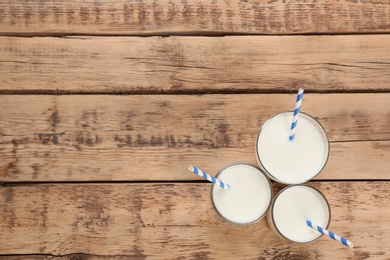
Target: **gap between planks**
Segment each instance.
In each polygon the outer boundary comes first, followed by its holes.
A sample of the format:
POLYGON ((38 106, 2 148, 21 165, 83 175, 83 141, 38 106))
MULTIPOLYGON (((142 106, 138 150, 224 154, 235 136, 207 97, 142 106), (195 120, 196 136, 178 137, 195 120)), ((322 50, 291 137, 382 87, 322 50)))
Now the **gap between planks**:
MULTIPOLYGON (((77 181, 61 181, 63 182, 56 181, 52 182, 48 181, 43 182, 43 181, 14 182, 1 182, 0 185, 2 187, 16 187, 38 185, 44 185, 42 186, 51 185, 103 185, 131 185, 140 184, 151 185, 156 184, 158 185, 165 184, 169 185, 174 184, 187 184, 212 185, 206 180, 201 180, 156 180, 132 181, 77 181)), ((345 183, 378 182, 386 182, 390 181, 390 177, 389 179, 313 179, 304 183, 304 184, 313 183, 320 183, 341 182, 345 183)), ((280 184, 272 180, 270 182, 274 185, 282 185, 287 186, 289 185, 280 184)))
POLYGON ((135 34, 128 33, 116 34, 87 33, 43 33, 39 32, 29 33, 18 33, 14 32, 8 33, 0 32, 0 36, 8 37, 23 38, 46 37, 48 38, 53 37, 57 38, 76 37, 137 37, 142 38, 157 37, 161 37, 165 38, 178 36, 181 37, 214 37, 212 38, 235 36, 260 36, 264 37, 271 36, 281 36, 285 37, 292 36, 353 36, 376 35, 386 35, 390 34, 390 32, 324 32, 301 32, 284 34, 276 33, 271 34, 257 33, 249 33, 222 32, 210 32, 194 31, 192 32, 170 32, 135 34))
MULTIPOLYGON (((142 90, 127 90, 92 92, 76 91, 60 90, 56 89, 52 90, 0 90, 0 95, 51 95, 55 96, 68 95, 86 95, 84 96, 93 95, 117 95, 121 96, 132 95, 200 95, 237 95, 266 94, 293 94, 297 92, 295 89, 225 89, 197 89, 175 90, 150 90, 146 89, 142 90)), ((330 90, 324 89, 314 89, 306 92, 306 93, 317 94, 373 94, 390 93, 390 88, 388 89, 360 89, 356 90, 350 89, 349 90, 343 89, 330 90)))

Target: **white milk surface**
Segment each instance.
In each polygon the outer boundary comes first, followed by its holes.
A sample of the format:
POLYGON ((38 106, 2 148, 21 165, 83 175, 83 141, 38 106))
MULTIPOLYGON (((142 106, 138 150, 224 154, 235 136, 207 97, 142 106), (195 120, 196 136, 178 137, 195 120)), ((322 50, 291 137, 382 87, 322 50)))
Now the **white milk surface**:
POLYGON ((330 216, 329 215, 328 207, 326 202, 323 198, 317 191, 305 186, 293 186, 283 191, 276 199, 273 209, 273 216, 276 227, 286 238, 298 242, 310 242, 321 235, 319 232, 307 226, 306 220, 311 220, 312 222, 325 228, 330 216))
POLYGON ((261 163, 268 172, 277 181, 288 184, 297 184, 305 182, 315 176, 322 168, 326 162, 328 149, 327 140, 321 134, 322 129, 303 117, 299 116, 298 122, 295 134, 295 139, 292 141, 289 140, 289 134, 293 116, 292 113, 288 112, 279 115, 269 120, 263 127, 257 143, 258 154, 260 158, 261 163))
POLYGON ((264 214, 271 202, 271 191, 268 180, 259 170, 249 165, 243 164, 236 164, 225 169, 218 175, 218 179, 230 185, 230 190, 225 190, 213 184, 212 195, 215 206, 219 213, 227 219, 238 224, 245 224, 250 223, 258 219, 264 214))

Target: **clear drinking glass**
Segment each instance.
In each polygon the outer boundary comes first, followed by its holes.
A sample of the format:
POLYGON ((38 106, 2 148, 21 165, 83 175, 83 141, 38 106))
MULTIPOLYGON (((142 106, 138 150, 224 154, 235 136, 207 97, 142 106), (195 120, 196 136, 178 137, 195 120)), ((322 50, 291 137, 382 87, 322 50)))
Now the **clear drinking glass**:
POLYGON ((230 186, 229 190, 223 189, 218 186, 213 184, 211 190, 211 198, 214 208, 219 215, 226 220, 234 224, 243 225, 254 223, 263 218, 269 208, 272 198, 272 188, 271 183, 267 176, 257 167, 254 165, 246 163, 233 163, 221 169, 216 176, 216 178, 230 186))
POLYGON ((260 168, 273 180, 285 184, 301 184, 313 178, 319 174, 325 166, 328 160, 330 147, 328 137, 323 127, 316 119, 305 113, 300 112, 295 133, 295 137, 293 141, 288 140, 293 116, 293 112, 282 112, 272 117, 266 121, 259 132, 256 144, 256 155, 260 168))
POLYGON ((300 243, 307 243, 315 241, 323 235, 321 233, 309 227, 306 223, 307 219, 327 229, 330 223, 331 213, 328 201, 320 191, 312 187, 300 184, 302 185, 291 185, 286 187, 277 194, 273 200, 267 215, 267 221, 272 231, 285 240, 300 243))

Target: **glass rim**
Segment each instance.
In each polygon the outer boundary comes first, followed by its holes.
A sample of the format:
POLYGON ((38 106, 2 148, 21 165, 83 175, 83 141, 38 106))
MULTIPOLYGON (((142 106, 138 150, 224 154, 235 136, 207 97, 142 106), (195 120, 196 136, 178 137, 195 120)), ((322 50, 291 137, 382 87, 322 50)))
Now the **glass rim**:
POLYGON ((219 211, 216 206, 213 197, 213 191, 215 186, 214 182, 212 185, 210 190, 210 194, 213 207, 217 214, 225 220, 233 224, 243 226, 249 225, 255 223, 259 221, 266 216, 271 205, 273 197, 273 193, 272 184, 270 180, 266 174, 257 166, 253 164, 244 162, 236 162, 227 165, 220 169, 216 175, 215 176, 216 179, 225 169, 237 165, 244 165, 249 166, 256 169, 257 170, 263 175, 266 180, 268 184, 270 197, 269 202, 263 214, 254 220, 250 222, 244 223, 240 223, 232 221, 223 216, 219 211))
POLYGON ((293 111, 285 111, 276 114, 266 120, 266 121, 262 126, 260 130, 256 139, 256 158, 259 164, 260 164, 260 168, 268 175, 268 177, 277 182, 288 185, 295 185, 304 183, 314 178, 320 174, 325 167, 329 159, 330 149, 330 142, 327 134, 324 127, 322 125, 317 119, 310 115, 304 112, 302 112, 298 113, 303 115, 308 119, 314 122, 316 122, 319 127, 321 133, 322 134, 320 135, 325 137, 324 143, 326 141, 327 145, 326 154, 327 152, 326 157, 321 168, 319 169, 317 173, 308 179, 296 183, 292 183, 284 181, 281 180, 269 172, 265 166, 264 165, 260 158, 258 146, 259 139, 264 127, 273 119, 283 114, 289 113, 293 113, 293 111))
POLYGON ((273 211, 275 203, 277 199, 285 190, 299 186, 302 186, 307 187, 317 192, 324 200, 328 210, 329 217, 327 223, 323 228, 328 229, 329 226, 331 221, 331 212, 330 205, 328 201, 322 192, 318 189, 314 187, 312 187, 306 184, 293 184, 295 185, 290 185, 285 187, 281 190, 277 194, 272 201, 270 206, 269 213, 271 216, 272 225, 277 233, 286 240, 292 242, 296 243, 305 244, 313 242, 317 240, 323 236, 322 232, 318 237, 317 237, 312 240, 303 242, 299 241, 296 241, 286 237, 279 229, 275 222, 273 215, 273 211))

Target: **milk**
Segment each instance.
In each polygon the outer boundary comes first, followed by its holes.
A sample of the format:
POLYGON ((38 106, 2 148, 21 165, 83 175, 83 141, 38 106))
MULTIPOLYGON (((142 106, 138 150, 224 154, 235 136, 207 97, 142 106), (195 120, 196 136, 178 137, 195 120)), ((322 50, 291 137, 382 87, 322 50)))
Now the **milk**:
POLYGON ((330 210, 326 199, 316 190, 308 186, 302 185, 297 185, 295 186, 290 186, 281 191, 276 197, 268 214, 268 222, 273 230, 283 237, 292 241, 300 243, 310 242, 321 236, 321 233, 307 226, 306 220, 310 220, 314 223, 316 223, 326 229, 330 221, 330 210))
POLYGON ((326 164, 329 152, 329 144, 327 136, 323 128, 316 120, 304 113, 300 113, 293 142, 289 140, 289 133, 293 116, 293 112, 284 112, 273 117, 264 124, 259 134, 256 147, 258 161, 262 169, 274 180, 286 184, 299 184, 311 179, 319 173, 326 164))
POLYGON ((219 174, 215 177, 231 186, 229 190, 222 189, 216 185, 212 186, 211 194, 213 204, 216 210, 222 217, 231 222, 238 224, 248 224, 256 221, 262 218, 265 214, 271 202, 272 195, 271 184, 268 178, 258 169, 254 166, 247 164, 233 164, 221 170, 219 174))

